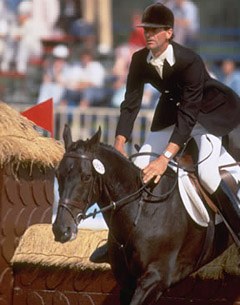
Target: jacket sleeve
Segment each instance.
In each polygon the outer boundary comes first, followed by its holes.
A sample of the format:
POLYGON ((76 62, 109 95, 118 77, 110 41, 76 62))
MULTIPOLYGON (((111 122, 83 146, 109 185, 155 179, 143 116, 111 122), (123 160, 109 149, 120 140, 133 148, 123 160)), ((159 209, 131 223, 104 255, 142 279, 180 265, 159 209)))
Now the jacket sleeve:
POLYGON ((127 140, 130 138, 134 124, 136 118, 140 109, 142 100, 144 84, 141 69, 142 64, 139 56, 135 53, 132 58, 130 65, 127 79, 126 90, 124 100, 121 104, 120 109, 120 115, 116 131, 116 135, 123 135, 127 140))
POLYGON ((205 69, 204 64, 199 56, 195 56, 193 61, 186 66, 179 76, 180 83, 179 84, 182 92, 179 103, 180 102, 177 113, 177 120, 173 132, 171 136, 170 141, 179 145, 179 146, 183 146, 184 144, 190 136, 193 128, 196 123, 199 112, 202 106, 204 82, 205 69))

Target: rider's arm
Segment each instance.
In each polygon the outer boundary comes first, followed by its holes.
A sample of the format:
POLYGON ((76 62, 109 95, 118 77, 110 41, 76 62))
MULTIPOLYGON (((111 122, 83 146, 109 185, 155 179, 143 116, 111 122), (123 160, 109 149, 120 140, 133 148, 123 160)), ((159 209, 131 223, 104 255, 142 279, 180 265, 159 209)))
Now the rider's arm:
POLYGON ((115 140, 114 147, 121 153, 126 156, 127 156, 126 152, 125 151, 124 146, 127 140, 126 137, 125 137, 121 135, 117 135, 115 138, 115 140))

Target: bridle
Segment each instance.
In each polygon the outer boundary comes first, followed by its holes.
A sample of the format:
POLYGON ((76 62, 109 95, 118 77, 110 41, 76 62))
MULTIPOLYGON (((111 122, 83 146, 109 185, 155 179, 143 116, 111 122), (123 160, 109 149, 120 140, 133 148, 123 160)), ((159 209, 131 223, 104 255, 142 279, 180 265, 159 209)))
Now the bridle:
MULTIPOLYGON (((64 209, 69 213, 73 220, 76 226, 78 226, 81 220, 84 219, 91 217, 95 218, 97 214, 102 213, 104 213, 110 210, 116 210, 117 207, 125 203, 129 203, 135 198, 140 196, 144 190, 146 190, 149 183, 144 185, 142 181, 142 186, 136 191, 125 197, 120 199, 117 201, 112 201, 109 194, 108 195, 108 196, 110 200, 110 204, 102 208, 96 209, 92 212, 87 214, 85 213, 90 205, 91 203, 90 193, 92 195, 95 182, 98 176, 97 172, 92 181, 92 184, 90 188, 89 187, 89 192, 87 205, 84 210, 84 211, 79 209, 76 205, 77 201, 72 201, 68 203, 67 204, 62 201, 59 201, 59 207, 64 209), (80 211, 75 217, 71 209, 71 207, 81 210, 80 211)), ((79 154, 75 152, 66 152, 63 157, 89 160, 91 163, 94 158, 90 157, 85 154, 79 154)))
POLYGON ((72 211, 70 207, 75 207, 73 208, 80 209, 72 202, 67 204, 63 203, 65 202, 59 201, 59 207, 64 209, 69 213, 73 220, 76 226, 78 226, 81 220, 82 219, 83 219, 84 212, 82 210, 75 216, 72 211))
MULTIPOLYGON (((92 194, 94 193, 94 185, 97 179, 97 176, 94 176, 91 182, 91 186, 90 186, 87 198, 87 204, 84 210, 81 210, 76 204, 79 202, 77 201, 73 201, 66 203, 60 200, 59 203, 59 208, 63 208, 64 209, 69 213, 73 220, 76 226, 78 226, 81 220, 86 218, 85 215, 86 210, 88 209, 91 203, 92 194), (72 211, 71 208, 72 207, 81 211, 75 216, 72 211)), ((91 162, 92 160, 93 159, 84 154, 79 154, 75 152, 68 152, 64 154, 63 159, 64 157, 80 159, 85 159, 91 162)))

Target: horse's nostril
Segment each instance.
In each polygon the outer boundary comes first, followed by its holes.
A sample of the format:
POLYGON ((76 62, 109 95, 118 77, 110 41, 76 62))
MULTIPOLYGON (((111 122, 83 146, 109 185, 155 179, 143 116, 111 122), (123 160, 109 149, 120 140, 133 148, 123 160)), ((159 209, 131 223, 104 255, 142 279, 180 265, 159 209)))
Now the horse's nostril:
POLYGON ((70 230, 69 226, 66 231, 66 233, 65 231, 63 235, 66 237, 69 236, 70 230))
POLYGON ((62 243, 66 242, 70 240, 72 235, 71 228, 72 227, 63 227, 59 228, 58 226, 54 225, 53 226, 53 231, 55 239, 55 241, 61 242, 62 243))
POLYGON ((71 238, 71 233, 72 235, 71 230, 71 229, 72 228, 68 227, 63 231, 62 232, 62 233, 60 237, 60 242, 64 243, 65 242, 69 241, 71 238))
POLYGON ((71 235, 71 228, 69 227, 67 227, 66 230, 63 235, 67 238, 69 237, 70 239, 71 235))

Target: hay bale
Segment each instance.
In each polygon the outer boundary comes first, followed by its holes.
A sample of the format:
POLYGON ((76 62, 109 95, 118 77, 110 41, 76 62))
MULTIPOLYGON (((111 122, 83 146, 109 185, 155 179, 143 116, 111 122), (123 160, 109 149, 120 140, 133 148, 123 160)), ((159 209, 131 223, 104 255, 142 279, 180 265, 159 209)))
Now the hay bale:
POLYGON ((56 266, 61 268, 66 267, 72 269, 82 270, 87 269, 95 270, 96 269, 106 270, 111 268, 108 264, 95 264, 90 262, 89 259, 90 254, 102 243, 106 241, 108 232, 107 230, 97 230, 83 229, 79 230, 78 234, 76 239, 63 244, 54 241, 54 236, 52 232, 52 225, 48 224, 37 224, 28 228, 21 239, 19 244, 11 261, 12 264, 22 263, 37 264, 48 267, 52 266, 56 266))
POLYGON ((41 136, 34 128, 34 123, 6 104, 7 103, 0 102, 0 165, 2 166, 11 162, 15 165, 20 163, 35 164, 46 167, 55 167, 61 159, 64 152, 64 148, 62 144, 54 139, 41 136))
MULTIPOLYGON (((103 270, 110 269, 109 264, 94 264, 89 261, 89 257, 94 250, 102 243, 106 241, 108 233, 108 230, 102 230, 80 229, 75 240, 62 244, 54 241, 54 237, 52 231, 52 226, 49 224, 37 224, 28 228, 22 238, 17 249, 16 250, 11 262, 13 264, 19 263, 40 264, 44 266, 48 266, 67 267, 73 269, 89 269, 93 270, 98 269, 103 270)), ((190 276, 202 279, 215 279, 213 280, 223 279, 225 274, 236 276, 240 276, 240 259, 238 251, 235 245, 232 245, 220 256, 190 276)))
POLYGON ((196 272, 192 274, 193 277, 197 277, 204 280, 213 279, 213 280, 224 279, 225 275, 238 276, 240 276, 240 253, 235 244, 233 244, 218 257, 211 262, 206 265, 202 267, 196 272))

